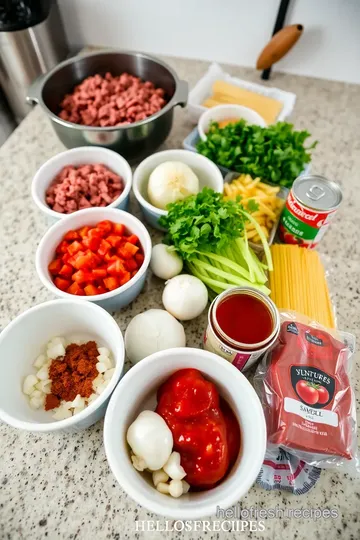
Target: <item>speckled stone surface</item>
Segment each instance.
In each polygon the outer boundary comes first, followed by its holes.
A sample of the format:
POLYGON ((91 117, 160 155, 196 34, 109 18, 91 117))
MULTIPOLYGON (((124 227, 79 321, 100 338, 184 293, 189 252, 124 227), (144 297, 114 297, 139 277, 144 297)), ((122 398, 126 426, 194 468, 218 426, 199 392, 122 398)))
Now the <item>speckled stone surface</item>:
MULTIPOLYGON (((0 468, 0 539, 87 539, 180 538, 205 540, 247 538, 292 539, 302 540, 342 538, 348 540, 360 539, 360 476, 324 471, 314 489, 301 498, 282 492, 266 492, 255 485, 242 501, 242 508, 281 508, 337 509, 338 519, 275 518, 264 520, 264 532, 223 532, 197 531, 181 533, 172 530, 173 522, 151 514, 133 502, 119 487, 107 464, 102 439, 103 423, 99 422, 91 428, 76 435, 50 434, 39 435, 21 432, 4 425, 0 426, 1 463, 0 468), (150 525, 161 530, 141 533, 143 520, 158 520, 158 524, 150 525)), ((339 327, 354 332, 360 341, 360 244, 359 240, 360 220, 359 172, 360 168, 360 86, 274 73, 271 84, 296 93, 298 98, 292 120, 298 128, 307 128, 320 142, 314 154, 312 170, 336 180, 344 189, 344 200, 337 219, 321 244, 321 251, 325 254, 332 270, 331 282, 338 315, 339 327)), ((0 231, 1 245, 0 320, 1 328, 21 312, 34 305, 53 298, 40 283, 35 271, 34 256, 37 245, 49 225, 33 203, 30 194, 31 179, 40 165, 63 149, 42 111, 37 107, 17 129, 0 150, 0 231)), ((123 332, 134 315, 148 308, 161 307, 162 282, 149 276, 145 289, 134 303, 115 317, 123 332)), ((193 84, 207 68, 207 63, 175 59, 169 59, 179 76, 193 84)), ((192 127, 183 110, 177 110, 173 130, 164 148, 181 147, 181 143, 192 127)), ((185 324, 189 346, 199 346, 206 319, 204 315, 195 321, 185 324)), ((248 68, 228 67, 232 74, 255 81, 259 80, 258 74, 248 68)), ((355 365, 354 378, 359 405, 360 389, 360 367, 355 365)), ((136 203, 132 201, 131 211, 139 215, 136 203)), ((154 233, 153 238, 157 242, 161 237, 154 233)))

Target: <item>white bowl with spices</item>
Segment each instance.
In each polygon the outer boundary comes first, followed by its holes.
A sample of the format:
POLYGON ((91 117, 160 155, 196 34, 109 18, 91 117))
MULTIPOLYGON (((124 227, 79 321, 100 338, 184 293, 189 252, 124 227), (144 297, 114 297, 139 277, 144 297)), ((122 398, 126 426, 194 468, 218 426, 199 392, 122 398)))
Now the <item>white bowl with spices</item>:
POLYGON ((129 198, 132 185, 132 172, 129 163, 119 154, 111 150, 100 147, 92 146, 90 147, 82 147, 70 149, 53 156, 40 167, 33 178, 31 189, 32 197, 37 206, 48 218, 52 223, 69 215, 68 213, 64 213, 53 210, 46 201, 46 193, 58 174, 66 167, 78 167, 86 165, 93 165, 102 164, 112 172, 121 177, 123 185, 123 189, 119 196, 107 205, 106 208, 118 208, 123 210, 127 210, 129 202, 129 198))
POLYGON ((97 305, 74 300, 54 300, 32 307, 14 319, 0 334, 0 363, 2 375, 0 379, 0 420, 16 428, 36 432, 77 432, 90 426, 103 417, 111 395, 122 375, 125 355, 122 333, 114 319, 103 309, 97 305), (105 347, 109 349, 114 367, 114 371, 108 384, 102 393, 80 412, 63 420, 54 420, 52 411, 45 411, 43 407, 35 409, 30 406, 29 397, 23 393, 23 383, 28 374, 36 372, 33 364, 48 342, 56 336, 61 336, 67 339, 75 336, 83 341, 94 340, 98 347, 105 347))
POLYGON ((216 355, 203 350, 192 348, 174 348, 152 354, 134 366, 124 377, 113 394, 106 413, 104 427, 104 441, 107 458, 112 471, 120 485, 132 499, 150 511, 174 519, 200 519, 216 513, 217 507, 226 509, 239 501, 249 490, 255 481, 263 462, 266 446, 266 425, 261 403, 253 387, 243 374, 228 362, 216 355), (130 451, 126 438, 128 428, 143 410, 155 410, 157 389, 174 373, 184 368, 194 368, 199 370, 206 379, 214 383, 221 397, 225 399, 235 415, 240 427, 241 437, 240 451, 236 461, 227 475, 216 487, 203 491, 186 493, 177 498, 159 492, 145 474, 137 471, 131 462, 130 451))

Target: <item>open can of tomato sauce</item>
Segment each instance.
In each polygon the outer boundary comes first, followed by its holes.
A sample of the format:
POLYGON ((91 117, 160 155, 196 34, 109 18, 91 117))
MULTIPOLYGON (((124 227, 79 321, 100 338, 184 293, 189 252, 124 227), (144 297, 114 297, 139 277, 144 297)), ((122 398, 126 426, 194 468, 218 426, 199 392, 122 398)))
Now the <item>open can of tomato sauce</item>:
POLYGON ((277 308, 271 299, 256 289, 245 287, 235 287, 225 291, 215 298, 210 307, 208 317, 208 325, 204 337, 204 348, 222 357, 230 362, 241 371, 248 369, 271 347, 278 337, 280 326, 280 316, 277 308))

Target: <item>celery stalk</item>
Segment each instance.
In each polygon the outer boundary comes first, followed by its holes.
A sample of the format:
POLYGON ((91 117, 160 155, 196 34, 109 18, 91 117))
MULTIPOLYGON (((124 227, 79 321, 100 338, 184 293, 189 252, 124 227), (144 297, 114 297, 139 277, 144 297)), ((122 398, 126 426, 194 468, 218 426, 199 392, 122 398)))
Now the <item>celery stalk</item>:
POLYGON ((253 223, 262 243, 264 250, 265 255, 269 271, 272 271, 273 269, 272 259, 270 249, 264 233, 260 226, 254 218, 249 214, 245 211, 243 211, 243 215, 250 221, 253 223))
POLYGON ((205 256, 212 261, 213 260, 235 271, 243 277, 249 281, 250 277, 249 272, 238 264, 220 255, 210 252, 196 252, 199 254, 205 256))
MULTIPOLYGON (((249 281, 238 277, 228 272, 225 272, 219 269, 217 271, 217 275, 224 278, 227 281, 235 285, 244 286, 248 286, 250 285, 249 281)), ((192 264, 196 266, 201 268, 203 270, 209 272, 211 272, 212 267, 208 264, 201 261, 197 259, 192 259, 192 264)))

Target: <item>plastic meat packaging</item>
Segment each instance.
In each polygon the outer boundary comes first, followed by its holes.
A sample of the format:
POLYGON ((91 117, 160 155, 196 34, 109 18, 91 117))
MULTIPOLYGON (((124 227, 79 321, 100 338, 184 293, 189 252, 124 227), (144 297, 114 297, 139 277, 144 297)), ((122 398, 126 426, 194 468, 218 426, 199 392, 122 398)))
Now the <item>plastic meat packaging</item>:
POLYGON ((263 404, 268 434, 268 451, 273 453, 280 448, 310 465, 322 468, 333 468, 353 464, 358 468, 356 414, 354 393, 349 379, 352 359, 355 351, 355 339, 352 334, 327 329, 299 314, 282 312, 280 334, 277 342, 259 364, 254 380, 255 386, 263 404))

